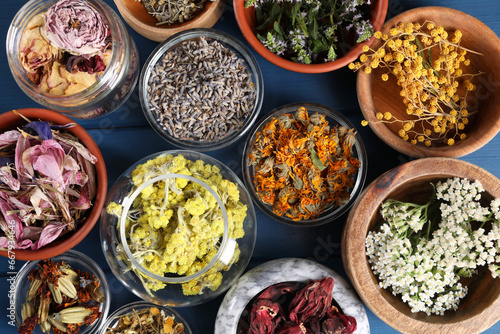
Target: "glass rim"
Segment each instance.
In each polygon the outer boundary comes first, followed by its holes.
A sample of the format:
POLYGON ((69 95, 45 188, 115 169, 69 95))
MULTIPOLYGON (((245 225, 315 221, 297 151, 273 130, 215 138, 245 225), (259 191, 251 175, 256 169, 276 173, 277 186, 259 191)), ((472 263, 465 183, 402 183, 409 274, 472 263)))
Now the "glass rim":
POLYGON ((111 7, 102 0, 84 0, 102 15, 109 27, 111 34, 111 55, 109 63, 105 70, 98 80, 93 84, 80 92, 66 96, 53 94, 38 90, 35 84, 26 76, 27 72, 22 65, 18 57, 20 42, 26 26, 30 21, 32 17, 41 13, 58 1, 56 0, 30 0, 21 7, 15 15, 9 26, 6 39, 6 45, 7 61, 16 82, 26 94, 47 107, 69 112, 74 111, 76 102, 77 107, 89 103, 93 105, 98 103, 106 97, 98 95, 99 93, 108 89, 109 82, 118 75, 120 77, 128 75, 123 71, 114 71, 112 67, 120 65, 122 59, 127 57, 131 47, 132 42, 127 38, 121 38, 117 41, 117 35, 128 37, 128 33, 124 24, 111 7))
POLYGON ((222 257, 226 251, 232 250, 226 247, 230 238, 228 237, 229 231, 229 225, 227 212, 221 199, 215 191, 206 183, 192 176, 182 174, 170 173, 158 176, 143 183, 133 191, 131 195, 125 197, 122 206, 123 208, 120 216, 119 227, 120 236, 124 250, 128 258, 139 271, 149 277, 164 283, 184 283, 200 277, 208 271, 219 261, 223 262, 222 257), (177 277, 168 277, 156 275, 145 268, 136 260, 130 250, 125 233, 126 217, 132 204, 139 194, 147 187, 159 181, 170 179, 177 179, 179 178, 186 179, 196 183, 206 189, 216 200, 222 213, 224 222, 224 232, 220 246, 216 254, 210 262, 201 269, 195 273, 190 275, 177 277))
POLYGON ((299 107, 305 107, 309 114, 319 112, 335 121, 338 125, 346 127, 350 129, 355 129, 354 125, 342 114, 328 106, 317 103, 305 102, 294 102, 275 108, 258 121, 252 128, 248 136, 243 149, 242 160, 242 174, 245 185, 248 189, 255 204, 265 213, 272 218, 278 221, 292 226, 303 227, 316 227, 330 222, 338 218, 348 211, 362 191, 366 179, 367 169, 367 155, 365 146, 358 131, 356 131, 354 146, 356 150, 356 154, 361 164, 356 176, 354 186, 350 192, 350 196, 347 202, 339 206, 333 205, 327 208, 315 218, 307 220, 294 220, 288 217, 275 214, 270 206, 262 202, 256 191, 251 172, 252 167, 248 163, 248 155, 258 130, 268 122, 271 118, 275 117, 281 112, 291 112, 299 107))
POLYGON ((150 54, 146 60, 142 68, 139 79, 139 98, 142 110, 148 122, 155 131, 165 140, 175 146, 184 149, 194 149, 200 151, 208 151, 220 149, 232 144, 245 135, 256 121, 262 107, 264 96, 264 86, 263 75, 257 60, 249 49, 239 40, 228 33, 211 28, 192 28, 177 33, 168 38, 158 45, 150 54), (206 37, 212 40, 221 42, 239 57, 244 60, 246 65, 254 80, 252 81, 256 90, 255 104, 251 113, 245 120, 240 128, 236 131, 216 141, 183 140, 176 138, 161 128, 151 110, 147 101, 149 96, 147 92, 148 82, 153 68, 164 55, 168 51, 179 44, 187 40, 199 38, 206 37))

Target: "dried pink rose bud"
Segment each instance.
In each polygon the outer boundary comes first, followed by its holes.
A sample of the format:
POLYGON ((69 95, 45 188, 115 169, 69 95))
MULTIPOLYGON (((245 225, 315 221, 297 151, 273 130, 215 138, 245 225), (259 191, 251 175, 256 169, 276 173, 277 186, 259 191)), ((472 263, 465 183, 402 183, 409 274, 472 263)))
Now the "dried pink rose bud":
POLYGON ((282 315, 282 310, 279 304, 266 299, 261 299, 256 301, 252 308, 250 316, 250 327, 247 334, 273 334, 276 328, 283 318, 282 315))
POLYGON ((103 52, 109 44, 108 37, 110 34, 109 27, 100 13, 94 8, 86 2, 79 0, 60 0, 48 10, 45 16, 45 30, 47 37, 53 45, 73 54, 80 55, 90 55, 103 52))
POLYGON ((290 303, 289 309, 291 314, 289 316, 291 321, 297 324, 303 323, 312 318, 321 319, 326 314, 332 303, 333 298, 332 293, 334 282, 333 277, 327 277, 323 279, 310 281, 304 288, 299 291, 290 303))

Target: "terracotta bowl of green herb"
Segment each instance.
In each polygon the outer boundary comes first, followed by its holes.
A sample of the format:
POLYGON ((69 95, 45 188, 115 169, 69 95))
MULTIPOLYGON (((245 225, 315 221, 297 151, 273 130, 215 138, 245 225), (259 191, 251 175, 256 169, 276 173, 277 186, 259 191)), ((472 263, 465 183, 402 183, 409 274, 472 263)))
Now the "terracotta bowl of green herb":
POLYGON ((487 171, 473 164, 453 158, 433 157, 415 160, 388 171, 367 186, 349 213, 342 240, 342 255, 345 269, 351 282, 361 298, 374 314, 396 330, 406 333, 477 333, 484 331, 500 320, 500 283, 498 267, 500 235, 500 180, 487 171))
POLYGON ((98 220, 105 201, 107 189, 107 175, 104 160, 97 145, 89 134, 79 125, 74 123, 70 118, 53 111, 35 108, 25 108, 6 112, 0 115, 0 223, 2 223, 0 234, 1 255, 10 258, 15 255, 16 260, 38 260, 56 256, 72 248, 82 241, 91 230, 98 220))
POLYGON ((369 45, 375 40, 371 37, 374 31, 379 30, 383 25, 387 12, 388 0, 362 1, 361 6, 354 0, 346 4, 337 1, 332 10, 330 1, 319 1, 320 5, 303 1, 287 1, 283 3, 270 0, 239 0, 234 2, 234 11, 238 25, 248 43, 263 57, 275 65, 291 71, 306 73, 321 73, 336 70, 345 66, 356 59, 362 52, 363 45, 369 45), (298 12, 306 12, 316 19, 314 24, 299 19, 298 12))
POLYGON ((219 19, 225 7, 226 0, 186 0, 167 1, 161 0, 157 1, 145 0, 114 0, 117 7, 124 20, 138 33, 146 38, 157 42, 161 42, 178 32, 193 28, 211 28, 219 19))
POLYGON ((388 21, 379 33, 374 34, 378 38, 368 51, 349 67, 358 71, 357 84, 358 100, 365 119, 364 124, 368 124, 379 138, 399 152, 414 157, 430 157, 434 156, 459 157, 472 153, 488 143, 500 131, 500 97, 497 84, 500 80, 500 38, 483 23, 467 14, 451 8, 435 7, 423 7, 406 11, 388 21))
POLYGON ((330 107, 313 103, 293 103, 278 108, 265 115, 251 130, 244 148, 242 161, 244 182, 258 207, 264 212, 277 221, 294 226, 316 226, 335 221, 348 211, 362 190, 367 172, 367 157, 363 142, 359 134, 347 118, 330 107))

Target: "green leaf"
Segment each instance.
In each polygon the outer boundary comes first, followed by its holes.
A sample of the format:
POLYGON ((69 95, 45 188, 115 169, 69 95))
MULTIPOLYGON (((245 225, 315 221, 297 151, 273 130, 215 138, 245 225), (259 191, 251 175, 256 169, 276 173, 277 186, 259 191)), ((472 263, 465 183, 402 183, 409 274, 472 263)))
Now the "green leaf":
POLYGON ((327 57, 328 60, 332 61, 336 59, 337 57, 336 53, 333 47, 334 46, 330 46, 327 57))
POLYGON ((274 29, 276 33, 283 37, 284 39, 285 35, 285 34, 281 26, 278 22, 279 21, 274 21, 273 26, 274 29))
POLYGON ((317 153, 313 148, 310 148, 309 151, 311 155, 311 159, 315 167, 319 169, 321 171, 323 171, 326 167, 322 162, 317 153))

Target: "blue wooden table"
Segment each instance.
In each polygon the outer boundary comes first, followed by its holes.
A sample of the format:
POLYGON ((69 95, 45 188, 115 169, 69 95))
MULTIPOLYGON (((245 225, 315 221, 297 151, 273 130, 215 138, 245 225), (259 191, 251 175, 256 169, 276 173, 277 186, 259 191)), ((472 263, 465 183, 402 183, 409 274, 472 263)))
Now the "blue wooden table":
MULTIPOLYGON (((311 102, 323 104, 334 108, 348 117, 359 130, 368 152, 368 168, 367 183, 386 171, 412 159, 395 151, 383 143, 369 128, 359 126, 362 117, 357 100, 355 86, 355 74, 346 68, 326 74, 303 74, 287 71, 270 63, 254 52, 264 75, 265 94, 261 116, 279 106, 294 102, 311 102)), ((107 168, 110 188, 121 173, 138 160, 152 153, 175 148, 158 136, 148 124, 141 109, 136 88, 128 101, 116 112, 93 120, 77 121, 90 133, 101 149, 107 168)), ((346 278, 341 259, 340 242, 346 216, 323 226, 312 228, 298 228, 285 225, 269 218, 256 208, 258 221, 258 236, 252 259, 248 269, 268 260, 285 257, 297 257, 313 259, 333 269, 346 278)), ((454 8, 476 17, 492 29, 496 34, 500 34, 500 3, 496 0, 480 0, 476 1, 462 0, 389 0, 388 18, 415 7, 436 5, 454 8)), ((112 275, 101 250, 98 225, 91 232, 75 249, 89 255, 106 271, 112 295, 111 312, 125 304, 139 299, 128 290, 112 275)), ((11 109, 39 106, 25 95, 14 81, 8 67, 5 52, 0 52, 0 113, 11 109)), ((198 306, 178 309, 197 334, 212 333, 218 308, 222 300, 222 296, 212 301, 198 306)), ((477 152, 461 158, 483 168, 500 178, 500 137, 498 136, 477 152)), ((9 282, 7 261, 3 257, 0 261, 0 333, 17 333, 16 329, 8 325, 7 315, 9 282)), ((243 140, 228 148, 208 153, 230 167, 241 177, 241 159, 243 140)), ((11 20, 25 1, 3 1, 0 10, 0 37, 5 38, 11 20)), ((214 28, 227 32, 245 42, 235 20, 232 5, 228 4, 222 16, 214 28)), ((150 53, 158 44, 144 38, 127 26, 139 49, 142 65, 150 53)), ((397 333, 367 309, 372 334, 397 333)), ((500 333, 500 322, 487 331, 487 333, 500 333)), ((116 11, 116 7, 112 0, 104 0, 116 11)), ((18 260, 15 265, 18 271, 24 263, 18 260)))

